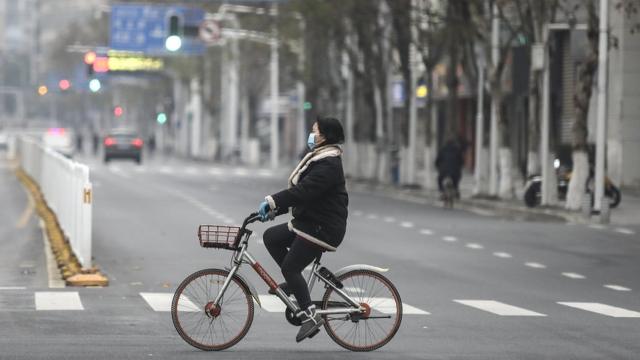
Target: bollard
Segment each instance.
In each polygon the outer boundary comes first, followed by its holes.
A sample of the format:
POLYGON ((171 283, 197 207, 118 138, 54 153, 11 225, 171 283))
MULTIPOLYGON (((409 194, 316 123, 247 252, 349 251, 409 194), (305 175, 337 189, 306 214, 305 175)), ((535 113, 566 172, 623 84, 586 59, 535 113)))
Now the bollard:
POLYGON ((610 199, 606 197, 603 197, 601 204, 600 215, 599 220, 600 224, 609 224, 610 222, 610 199))

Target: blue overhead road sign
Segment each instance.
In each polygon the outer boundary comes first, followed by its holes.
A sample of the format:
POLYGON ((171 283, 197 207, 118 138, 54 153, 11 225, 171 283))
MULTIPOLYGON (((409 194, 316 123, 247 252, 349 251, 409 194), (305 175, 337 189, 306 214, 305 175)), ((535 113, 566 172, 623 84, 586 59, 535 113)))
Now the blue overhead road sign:
MULTIPOLYGON (((169 31, 169 17, 175 15, 179 17, 184 27, 198 27, 204 19, 204 11, 200 9, 178 6, 147 5, 135 4, 116 4, 111 7, 110 32, 110 48, 114 50, 141 52, 150 55, 169 55, 165 47, 165 40, 169 31)), ((203 43, 196 37, 184 36, 183 44, 179 52, 180 54, 195 55, 203 53, 205 48, 203 43)))

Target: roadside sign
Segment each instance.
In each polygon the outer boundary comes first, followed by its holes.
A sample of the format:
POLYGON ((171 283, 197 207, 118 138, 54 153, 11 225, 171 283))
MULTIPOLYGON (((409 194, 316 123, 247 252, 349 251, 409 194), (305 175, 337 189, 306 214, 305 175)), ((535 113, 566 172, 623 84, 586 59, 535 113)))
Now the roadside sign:
MULTIPOLYGON (((110 49, 115 50, 137 52, 141 52, 147 55, 166 55, 170 54, 165 47, 165 41, 169 31, 169 17, 178 16, 181 20, 184 27, 197 27, 203 22, 205 13, 202 9, 180 6, 129 4, 116 4, 111 6, 110 31, 110 49)), ((191 36, 183 36, 182 46, 177 54, 188 55, 198 55, 203 53, 205 48, 203 43, 199 38, 191 36)))
POLYGON ((221 30, 219 24, 215 21, 210 19, 206 19, 200 24, 199 29, 199 36, 201 40, 207 43, 212 43, 216 42, 220 39, 221 35, 221 30))

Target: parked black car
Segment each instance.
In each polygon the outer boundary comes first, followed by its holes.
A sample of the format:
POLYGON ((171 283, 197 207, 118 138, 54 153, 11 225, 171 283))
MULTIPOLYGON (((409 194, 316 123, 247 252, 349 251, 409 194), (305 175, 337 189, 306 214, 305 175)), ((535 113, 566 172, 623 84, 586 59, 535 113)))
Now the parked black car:
POLYGON ((105 163, 110 161, 112 159, 133 159, 140 165, 142 158, 142 151, 144 143, 141 137, 132 131, 122 130, 113 131, 105 136, 103 143, 104 145, 104 159, 105 163))

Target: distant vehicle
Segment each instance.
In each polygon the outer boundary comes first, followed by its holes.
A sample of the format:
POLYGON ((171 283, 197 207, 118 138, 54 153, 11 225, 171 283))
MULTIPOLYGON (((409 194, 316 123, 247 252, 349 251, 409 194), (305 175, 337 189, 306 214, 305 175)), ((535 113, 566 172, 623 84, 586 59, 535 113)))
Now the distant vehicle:
POLYGON ((104 145, 104 162, 106 163, 113 159, 133 159, 140 165, 142 158, 143 139, 134 132, 127 130, 114 130, 105 136, 103 143, 104 145))
POLYGON ((43 142, 44 146, 52 149, 56 151, 69 158, 73 157, 75 150, 73 131, 66 128, 48 128, 48 130, 44 133, 43 138, 43 142))

